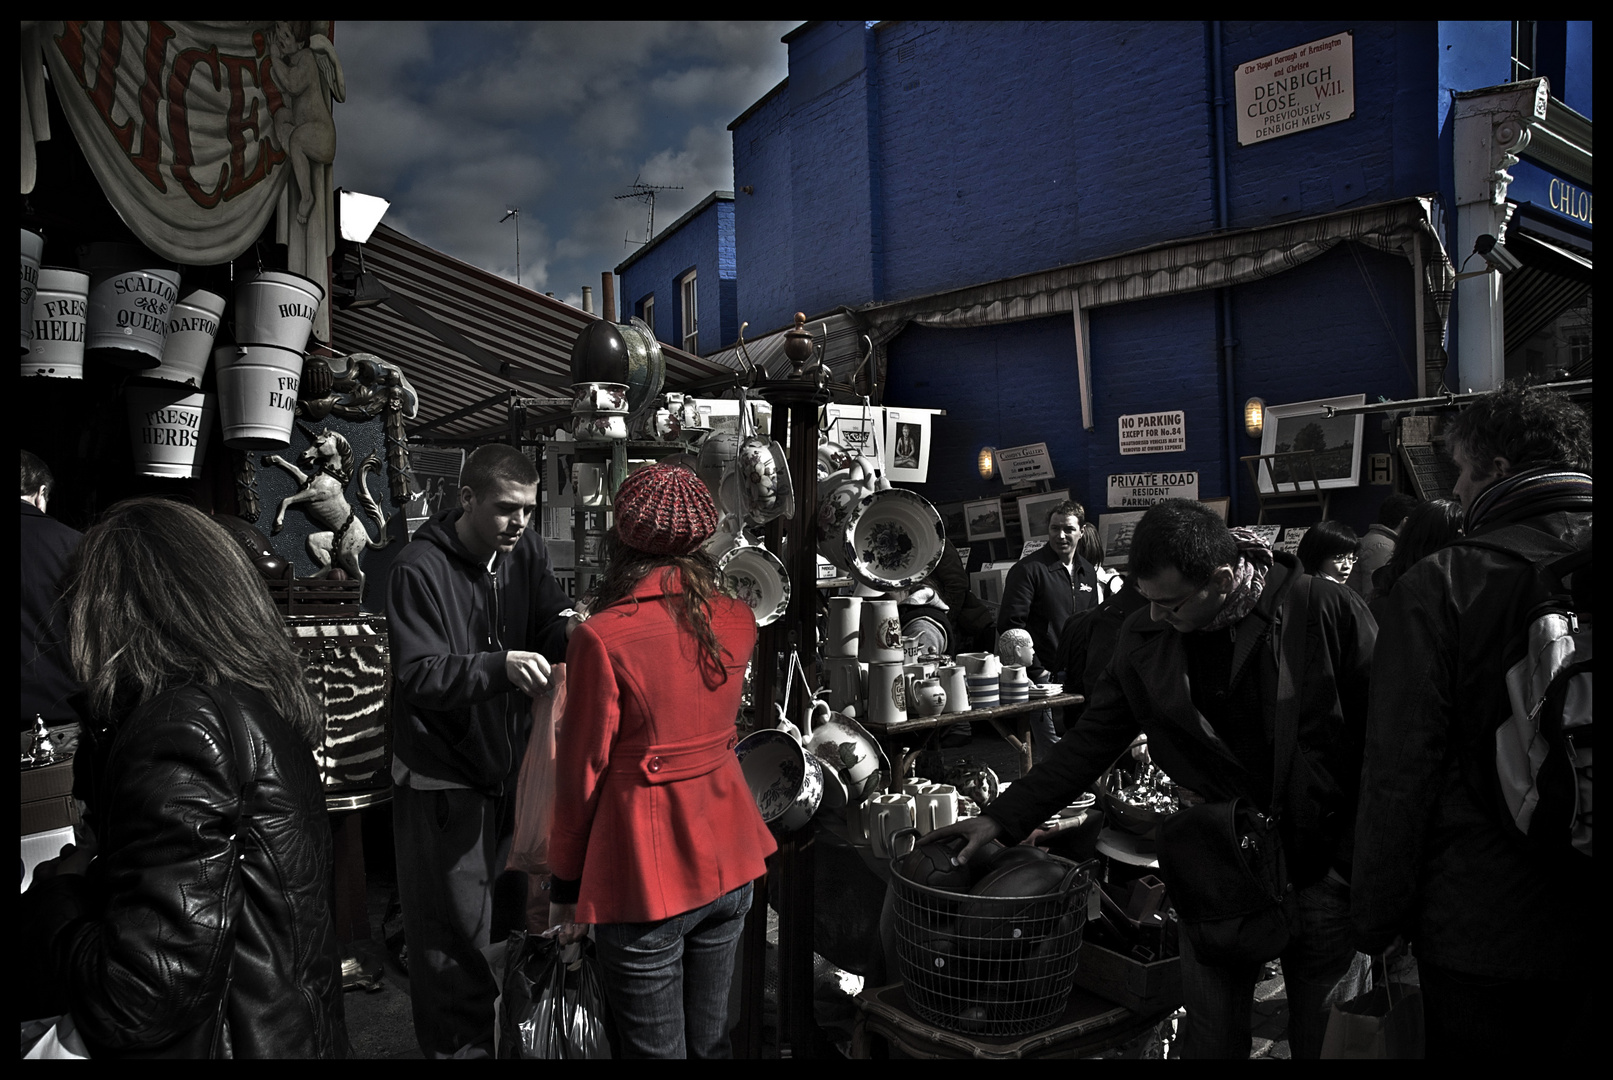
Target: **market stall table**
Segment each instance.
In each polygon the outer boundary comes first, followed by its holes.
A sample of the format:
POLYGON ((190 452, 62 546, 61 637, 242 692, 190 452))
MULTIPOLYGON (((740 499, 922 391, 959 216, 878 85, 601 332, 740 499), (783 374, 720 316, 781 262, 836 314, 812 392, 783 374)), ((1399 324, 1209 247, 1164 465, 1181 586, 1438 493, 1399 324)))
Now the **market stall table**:
POLYGON ((1085 700, 1084 695, 1069 693, 1031 699, 1027 702, 905 720, 887 725, 870 718, 858 720, 880 742, 894 768, 902 756, 900 747, 904 745, 919 748, 926 746, 944 729, 961 722, 973 725, 982 721, 990 722, 1021 755, 1021 775, 1028 773, 1033 765, 1030 730, 1032 718, 1046 708, 1058 708, 1082 704, 1085 700), (1011 731, 1003 724, 1010 719, 1015 720, 1015 730, 1011 731))

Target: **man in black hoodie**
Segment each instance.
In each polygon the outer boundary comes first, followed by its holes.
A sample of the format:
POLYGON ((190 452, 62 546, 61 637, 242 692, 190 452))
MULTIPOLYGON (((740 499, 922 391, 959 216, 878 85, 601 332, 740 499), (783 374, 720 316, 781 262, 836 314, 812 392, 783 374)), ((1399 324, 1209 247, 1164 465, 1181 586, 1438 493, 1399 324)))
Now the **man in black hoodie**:
POLYGON ((408 945, 413 1017, 420 1047, 426 1058, 491 1056, 496 986, 481 950, 514 926, 494 927, 493 886, 504 870, 512 834, 515 782, 530 722, 530 699, 547 691, 551 664, 563 660, 572 614, 569 600, 554 578, 545 544, 528 526, 537 506, 537 473, 531 462, 510 446, 490 443, 471 454, 462 471, 459 507, 442 511, 424 523, 394 563, 388 581, 388 611, 396 686, 393 817, 399 885, 408 945))
POLYGON ((78 716, 70 701, 79 687, 71 672, 61 597, 70 562, 82 534, 47 515, 46 508, 56 480, 42 459, 27 450, 21 450, 21 578, 22 658, 21 663, 22 731, 32 731, 36 716, 42 717, 51 728, 77 721, 78 716))

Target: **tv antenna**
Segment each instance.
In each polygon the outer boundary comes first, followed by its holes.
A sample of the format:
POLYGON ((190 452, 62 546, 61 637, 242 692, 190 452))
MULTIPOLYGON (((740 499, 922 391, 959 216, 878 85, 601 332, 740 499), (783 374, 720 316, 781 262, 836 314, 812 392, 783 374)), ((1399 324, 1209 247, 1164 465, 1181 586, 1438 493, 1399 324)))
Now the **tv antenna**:
POLYGON ((642 184, 637 176, 632 186, 633 190, 628 193, 614 196, 615 200, 630 199, 638 199, 648 203, 648 219, 646 237, 645 241, 633 241, 624 235, 624 246, 628 242, 646 244, 653 238, 653 223, 656 192, 662 190, 682 190, 682 185, 650 185, 642 184))
POLYGON ((507 204, 505 216, 499 220, 501 224, 513 218, 516 222, 516 278, 518 286, 520 285, 519 235, 519 218, 520 208, 507 204))

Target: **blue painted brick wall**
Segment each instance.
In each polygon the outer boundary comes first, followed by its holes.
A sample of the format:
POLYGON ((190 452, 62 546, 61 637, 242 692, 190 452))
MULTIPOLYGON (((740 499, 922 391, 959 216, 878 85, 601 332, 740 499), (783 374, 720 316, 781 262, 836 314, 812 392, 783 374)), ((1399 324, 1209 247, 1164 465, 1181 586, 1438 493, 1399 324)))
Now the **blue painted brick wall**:
POLYGON ((795 308, 792 272, 794 233, 791 201, 792 149, 788 131, 789 88, 787 84, 759 106, 734 130, 735 234, 739 321, 749 321, 751 336, 787 325, 795 308))
POLYGON ((699 318, 699 353, 711 353, 731 343, 737 334, 736 289, 737 259, 733 235, 733 202, 721 197, 690 220, 658 235, 650 249, 621 267, 620 295, 625 299, 622 305, 624 315, 638 314, 647 295, 655 295, 655 332, 659 339, 682 348, 683 328, 679 279, 691 269, 695 269, 699 318))

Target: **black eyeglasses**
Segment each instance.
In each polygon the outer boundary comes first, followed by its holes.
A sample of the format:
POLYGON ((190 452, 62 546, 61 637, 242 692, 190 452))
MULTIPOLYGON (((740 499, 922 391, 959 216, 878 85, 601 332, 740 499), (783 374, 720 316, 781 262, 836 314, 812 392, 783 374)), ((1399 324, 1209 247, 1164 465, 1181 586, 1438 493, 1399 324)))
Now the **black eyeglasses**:
POLYGON ((1163 610, 1170 615, 1175 615, 1189 602, 1200 596, 1200 595, 1209 587, 1207 583, 1173 605, 1168 605, 1159 601, 1149 600, 1150 604, 1163 610))

